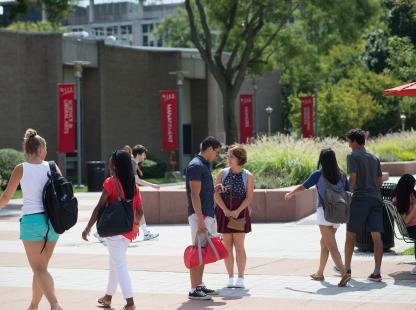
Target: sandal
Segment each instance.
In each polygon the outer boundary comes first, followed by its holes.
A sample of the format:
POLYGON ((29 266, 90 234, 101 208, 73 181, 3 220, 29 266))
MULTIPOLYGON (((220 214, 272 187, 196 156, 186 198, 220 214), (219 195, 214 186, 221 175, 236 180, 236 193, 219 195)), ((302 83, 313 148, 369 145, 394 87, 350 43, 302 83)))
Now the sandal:
POLYGON ((131 306, 126 305, 120 310, 136 310, 136 309, 135 305, 131 305, 131 306))
POLYGON ((338 287, 345 287, 351 279, 351 275, 347 273, 341 278, 341 279, 338 285, 338 287))
POLYGON ((51 307, 51 310, 63 310, 61 306, 59 304, 55 305, 52 309, 51 307))
POLYGON ((102 307, 107 309, 108 307, 108 309, 111 308, 111 302, 106 301, 105 297, 101 297, 103 298, 99 298, 97 301, 99 305, 100 304, 102 307))
POLYGON ((325 280, 324 276, 317 276, 316 274, 312 274, 311 276, 310 274, 311 279, 315 281, 323 281, 325 280))

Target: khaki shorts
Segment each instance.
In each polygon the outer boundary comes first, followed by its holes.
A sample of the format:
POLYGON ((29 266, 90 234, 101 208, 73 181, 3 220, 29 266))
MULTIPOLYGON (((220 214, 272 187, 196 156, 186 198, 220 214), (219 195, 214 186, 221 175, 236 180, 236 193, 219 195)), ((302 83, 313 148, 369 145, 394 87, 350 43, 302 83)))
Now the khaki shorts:
MULTIPOLYGON (((191 214, 188 218, 191 230, 191 241, 193 245, 195 245, 196 237, 198 229, 198 219, 196 214, 191 214)), ((210 235, 216 236, 217 234, 217 223, 215 218, 211 217, 206 217, 205 220, 205 225, 207 230, 210 235)), ((205 236, 202 237, 202 245, 205 245, 205 236)))

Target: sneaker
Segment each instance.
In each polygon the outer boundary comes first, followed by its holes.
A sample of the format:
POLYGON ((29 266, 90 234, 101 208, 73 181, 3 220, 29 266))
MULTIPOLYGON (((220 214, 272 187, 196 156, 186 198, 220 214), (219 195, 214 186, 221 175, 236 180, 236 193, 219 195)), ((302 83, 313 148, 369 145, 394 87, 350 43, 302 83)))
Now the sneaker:
POLYGON ((228 283, 226 287, 229 288, 234 288, 235 287, 234 284, 234 278, 229 278, 228 283))
POLYGON ((381 282, 382 280, 382 278, 380 274, 376 274, 372 273, 367 279, 370 281, 377 282, 381 282))
POLYGON ((206 294, 209 295, 217 295, 220 293, 216 290, 212 290, 205 287, 207 286, 204 285, 199 286, 197 287, 206 294))
POLYGON ((244 282, 244 278, 242 278, 238 277, 235 283, 234 287, 236 288, 240 288, 244 289, 245 287, 244 282))
POLYGON ((416 275, 416 265, 410 272, 412 275, 416 275))
POLYGON ((210 300, 213 298, 202 291, 201 287, 197 287, 194 291, 193 293, 189 292, 188 297, 189 299, 196 300, 210 300))
MULTIPOLYGON (((341 275, 341 273, 337 266, 334 266, 333 268, 334 272, 335 272, 340 275, 341 275)), ((350 276, 351 274, 351 269, 347 269, 346 271, 350 276)))
POLYGON ((96 232, 95 231, 94 236, 99 242, 104 243, 105 243, 105 239, 99 236, 98 232, 96 232))
POLYGON ((159 233, 153 234, 149 232, 146 235, 145 233, 143 240, 146 241, 154 239, 158 237, 159 235, 159 233))

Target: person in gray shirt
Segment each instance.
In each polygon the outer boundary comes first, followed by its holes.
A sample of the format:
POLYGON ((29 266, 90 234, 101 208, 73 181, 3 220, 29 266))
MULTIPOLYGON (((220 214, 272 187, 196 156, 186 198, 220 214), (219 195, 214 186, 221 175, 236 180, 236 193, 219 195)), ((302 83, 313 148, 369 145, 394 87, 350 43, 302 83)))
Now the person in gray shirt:
POLYGON ((345 246, 345 267, 347 272, 351 273, 351 262, 356 239, 356 234, 365 230, 371 233, 374 245, 374 251, 375 267, 373 272, 367 279, 379 283, 382 279, 380 273, 383 251, 383 246, 381 233, 384 232, 382 208, 383 204, 380 188, 383 184, 381 167, 379 159, 373 154, 367 151, 365 147, 365 132, 360 129, 351 129, 346 136, 352 153, 347 156, 347 167, 349 176, 350 188, 353 194, 352 199, 349 223, 347 225, 347 232, 345 246))

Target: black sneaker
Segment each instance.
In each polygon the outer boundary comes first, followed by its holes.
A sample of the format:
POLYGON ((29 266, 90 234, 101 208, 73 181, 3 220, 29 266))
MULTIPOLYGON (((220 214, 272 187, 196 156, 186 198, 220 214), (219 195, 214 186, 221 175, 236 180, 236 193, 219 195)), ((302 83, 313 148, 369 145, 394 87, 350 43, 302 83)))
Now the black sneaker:
POLYGON ((220 293, 216 290, 212 290, 205 287, 207 286, 204 285, 202 285, 197 288, 199 288, 207 295, 217 295, 220 293))
POLYGON ((202 287, 197 287, 193 293, 189 292, 188 297, 189 299, 196 300, 210 300, 212 299, 211 296, 207 295, 201 288, 202 287))

